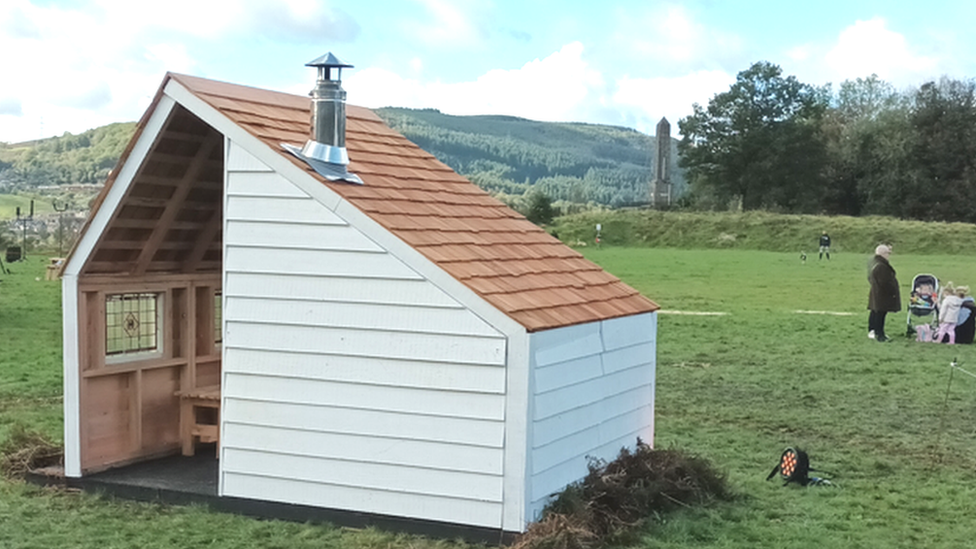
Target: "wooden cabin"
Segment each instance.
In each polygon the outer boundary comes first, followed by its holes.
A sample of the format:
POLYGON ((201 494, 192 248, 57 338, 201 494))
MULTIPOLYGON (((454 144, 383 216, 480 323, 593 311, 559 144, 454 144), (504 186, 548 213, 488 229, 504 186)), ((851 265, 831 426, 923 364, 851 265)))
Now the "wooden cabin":
POLYGON ((348 163, 331 165, 338 177, 296 152, 308 140, 315 99, 168 73, 96 205, 63 270, 66 476, 75 477, 166 455, 216 449, 219 459, 218 495, 521 533, 554 492, 586 475, 587 456, 612 458, 622 447, 653 440, 657 305, 511 210, 387 126, 371 110, 339 104, 344 143, 348 163))

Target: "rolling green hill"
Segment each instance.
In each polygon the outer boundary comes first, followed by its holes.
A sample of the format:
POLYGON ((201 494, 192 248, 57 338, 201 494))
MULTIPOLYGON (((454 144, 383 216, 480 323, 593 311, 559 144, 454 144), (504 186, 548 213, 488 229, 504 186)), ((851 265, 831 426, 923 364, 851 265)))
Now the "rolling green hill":
POLYGON ((74 184, 102 184, 117 162, 122 151, 131 137, 135 127, 135 122, 111 124, 90 130, 77 135, 66 133, 62 136, 15 144, 0 143, 0 189, 25 189, 43 186, 58 186, 74 184))
MULTIPOLYGON (((627 128, 577 123, 551 123, 504 116, 449 116, 434 110, 384 108, 376 111, 387 123, 436 157, 490 192, 497 194, 510 203, 533 188, 539 189, 552 199, 583 205, 591 204, 614 207, 641 203, 647 200, 655 143, 652 137, 627 128)), ((0 192, 35 190, 39 187, 103 183, 134 131, 135 123, 116 123, 84 132, 17 144, 0 143, 0 192)), ((677 193, 684 189, 684 180, 677 166, 676 147, 672 147, 671 167, 677 193)))
MULTIPOLYGON (((383 108, 375 110, 389 125, 454 169, 490 192, 520 195, 534 187, 553 199, 575 203, 591 203, 614 207, 639 204, 647 201, 656 145, 653 137, 627 128, 592 124, 539 122, 510 116, 451 116, 432 109, 383 108)), ((679 196, 685 187, 683 175, 677 165, 677 148, 673 145, 671 153, 672 181, 679 196)))

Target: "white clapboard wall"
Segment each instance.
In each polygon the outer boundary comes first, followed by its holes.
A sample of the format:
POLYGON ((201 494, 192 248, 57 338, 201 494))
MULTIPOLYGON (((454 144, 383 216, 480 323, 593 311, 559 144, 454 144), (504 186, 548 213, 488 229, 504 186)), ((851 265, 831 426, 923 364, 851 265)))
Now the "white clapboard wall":
POLYGON ((317 201, 231 142, 228 151, 224 233, 222 439, 220 466, 222 495, 492 527, 502 527, 506 337, 317 201))
POLYGON ((530 344, 532 378, 531 383, 528 512, 530 519, 535 519, 552 494, 587 475, 587 456, 609 460, 614 458, 622 447, 634 448, 638 436, 651 445, 653 436, 656 353, 656 313, 645 314, 546 331, 532 334, 530 344))

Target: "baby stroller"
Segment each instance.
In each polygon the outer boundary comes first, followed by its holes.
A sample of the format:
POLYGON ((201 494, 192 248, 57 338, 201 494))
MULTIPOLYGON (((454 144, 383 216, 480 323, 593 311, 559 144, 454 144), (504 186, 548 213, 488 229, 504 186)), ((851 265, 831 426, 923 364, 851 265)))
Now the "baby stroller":
POLYGON ((938 306, 939 284, 937 277, 930 274, 918 274, 912 279, 911 291, 908 308, 906 336, 910 337, 916 336, 917 332, 915 325, 931 325, 938 319, 938 306), (913 316, 915 322, 913 326, 913 316))

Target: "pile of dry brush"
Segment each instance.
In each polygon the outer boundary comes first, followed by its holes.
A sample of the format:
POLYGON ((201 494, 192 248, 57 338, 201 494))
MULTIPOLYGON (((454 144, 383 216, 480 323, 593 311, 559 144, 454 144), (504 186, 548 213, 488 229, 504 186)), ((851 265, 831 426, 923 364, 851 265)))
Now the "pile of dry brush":
POLYGON ((52 466, 63 465, 63 449, 38 433, 30 431, 19 425, 13 428, 9 436, 0 445, 0 474, 9 477, 16 477, 23 476, 30 471, 52 466))
POLYGON ((588 475, 582 480, 567 487, 544 511, 542 520, 531 525, 526 533, 516 540, 511 549, 591 549, 622 538, 640 527, 645 519, 680 506, 686 507, 730 497, 725 475, 718 473, 706 459, 672 449, 654 450, 639 439, 633 452, 624 447, 614 461, 591 460, 588 475))

